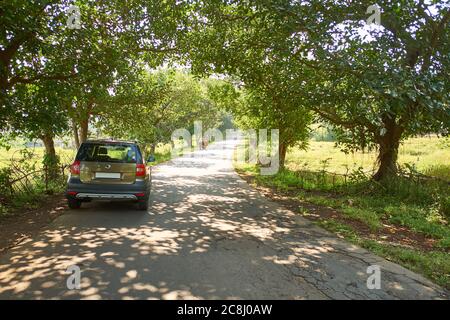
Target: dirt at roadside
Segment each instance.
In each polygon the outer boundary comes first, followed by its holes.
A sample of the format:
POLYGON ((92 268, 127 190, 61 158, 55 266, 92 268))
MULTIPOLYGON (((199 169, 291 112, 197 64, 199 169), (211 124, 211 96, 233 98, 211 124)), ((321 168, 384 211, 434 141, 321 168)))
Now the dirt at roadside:
POLYGON ((30 210, 25 210, 22 212, 13 212, 5 216, 0 216, 0 254, 5 253, 8 249, 37 234, 40 230, 51 222, 57 217, 64 213, 66 209, 65 199, 63 194, 48 196, 39 206, 39 208, 30 210))
POLYGON ((299 212, 300 207, 308 212, 304 217, 310 220, 317 221, 322 221, 331 219, 349 226, 360 236, 364 238, 384 243, 388 243, 391 245, 419 249, 425 251, 436 250, 435 245, 437 240, 416 232, 404 227, 392 224, 387 221, 383 221, 383 227, 375 231, 370 229, 367 225, 360 221, 350 218, 343 213, 333 208, 317 205, 295 198, 297 193, 294 191, 285 191, 279 190, 274 187, 265 187, 256 184, 252 175, 237 171, 240 177, 246 181, 259 191, 266 197, 280 204, 294 212, 299 212))

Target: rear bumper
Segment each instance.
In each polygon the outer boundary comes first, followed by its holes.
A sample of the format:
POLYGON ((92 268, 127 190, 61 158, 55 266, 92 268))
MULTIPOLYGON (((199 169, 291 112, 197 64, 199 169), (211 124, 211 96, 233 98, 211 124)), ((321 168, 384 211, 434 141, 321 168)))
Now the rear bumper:
POLYGON ((137 195, 129 194, 121 194, 101 193, 103 194, 95 193, 77 193, 74 198, 81 199, 85 199, 116 200, 138 200, 138 196, 137 195))
POLYGON ((148 180, 137 180, 135 183, 127 185, 112 184, 108 185, 104 184, 86 184, 81 182, 79 178, 71 177, 68 182, 66 193, 66 197, 69 199, 90 200, 88 199, 99 200, 144 200, 148 199, 150 192, 150 184, 148 180))

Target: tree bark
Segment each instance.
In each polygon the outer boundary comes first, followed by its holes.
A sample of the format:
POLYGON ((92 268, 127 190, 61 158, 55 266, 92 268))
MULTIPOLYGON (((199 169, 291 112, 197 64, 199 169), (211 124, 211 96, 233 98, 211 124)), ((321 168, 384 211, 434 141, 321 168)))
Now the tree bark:
POLYGON ((373 177, 374 180, 379 181, 384 180, 389 177, 395 176, 397 173, 397 164, 398 150, 399 142, 391 141, 387 144, 380 144, 379 149, 379 154, 377 159, 379 166, 377 171, 373 177))
POLYGON ((155 142, 154 144, 153 142, 150 146, 150 155, 153 155, 154 157, 156 146, 155 142))
POLYGON ((55 180, 58 176, 59 173, 58 168, 58 159, 56 153, 54 144, 53 135, 52 133, 46 132, 41 138, 44 144, 45 148, 44 164, 45 164, 47 171, 47 176, 49 180, 55 180))
POLYGON ((86 141, 88 137, 88 127, 89 119, 83 119, 80 123, 80 133, 79 142, 80 144, 86 141))
POLYGON ((74 121, 72 121, 73 135, 76 148, 78 151, 78 149, 80 146, 80 141, 79 136, 77 123, 74 121))
POLYGON ((287 151, 287 147, 284 143, 280 142, 279 145, 279 167, 280 169, 284 169, 285 165, 285 160, 287 151))
POLYGON ((379 166, 377 171, 372 178, 377 181, 381 181, 387 178, 391 177, 396 176, 398 171, 397 164, 398 152, 402 131, 400 127, 395 123, 395 120, 385 117, 384 116, 383 122, 385 126, 385 130, 384 134, 379 134, 377 141, 379 146, 378 147, 378 156, 377 161, 379 166))

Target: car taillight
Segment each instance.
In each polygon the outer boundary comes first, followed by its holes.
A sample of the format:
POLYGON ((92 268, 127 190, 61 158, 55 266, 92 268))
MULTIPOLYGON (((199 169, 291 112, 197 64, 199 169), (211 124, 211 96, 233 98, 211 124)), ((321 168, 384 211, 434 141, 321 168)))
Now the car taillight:
POLYGON ((146 166, 143 164, 136 164, 136 177, 142 177, 146 175, 146 166))
POLYGON ((80 161, 76 161, 70 166, 70 170, 71 174, 78 175, 80 174, 80 161))

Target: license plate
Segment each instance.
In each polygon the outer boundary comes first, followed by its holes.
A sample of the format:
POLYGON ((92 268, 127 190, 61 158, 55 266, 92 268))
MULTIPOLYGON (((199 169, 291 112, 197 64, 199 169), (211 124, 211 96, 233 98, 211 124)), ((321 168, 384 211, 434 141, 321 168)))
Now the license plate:
POLYGON ((114 179, 120 179, 120 173, 101 172, 96 172, 95 174, 95 178, 99 178, 114 179))

